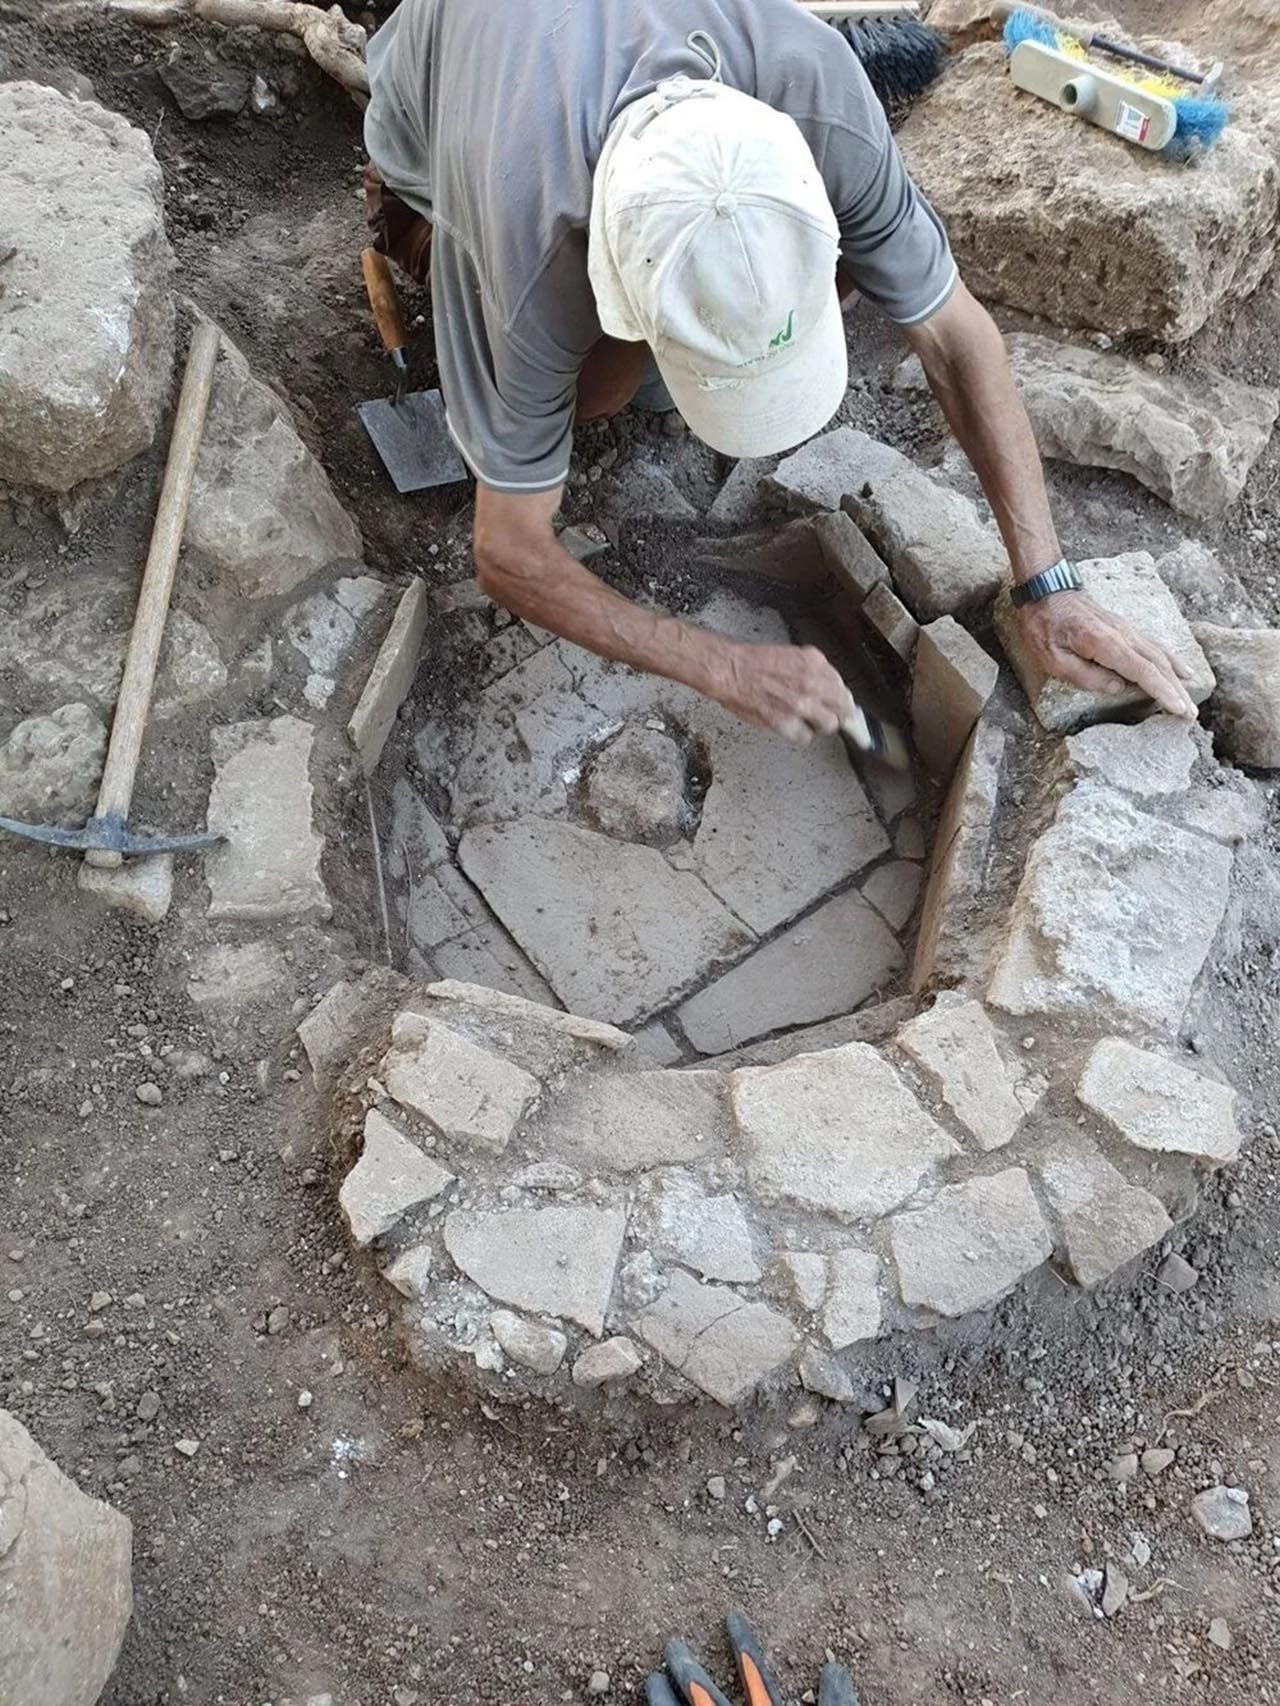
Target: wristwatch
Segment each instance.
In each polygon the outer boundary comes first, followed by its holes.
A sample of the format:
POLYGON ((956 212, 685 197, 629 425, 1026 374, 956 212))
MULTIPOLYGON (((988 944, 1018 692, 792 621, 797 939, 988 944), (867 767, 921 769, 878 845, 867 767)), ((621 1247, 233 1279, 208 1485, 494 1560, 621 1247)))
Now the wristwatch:
POLYGON ((1054 593, 1066 590, 1082 590, 1083 584, 1074 566, 1063 557, 1057 562, 1023 582, 1013 586, 1011 590, 1011 603, 1016 609, 1041 600, 1054 593))

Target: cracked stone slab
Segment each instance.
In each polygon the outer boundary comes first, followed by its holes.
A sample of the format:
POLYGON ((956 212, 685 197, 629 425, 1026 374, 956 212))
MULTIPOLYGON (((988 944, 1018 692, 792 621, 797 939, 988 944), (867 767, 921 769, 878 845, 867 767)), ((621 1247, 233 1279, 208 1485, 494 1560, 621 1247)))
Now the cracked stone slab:
POLYGON ((995 1304, 1052 1254, 1052 1240, 1024 1169, 1013 1168, 942 1189, 925 1209, 898 1214, 890 1223, 891 1244, 903 1302, 952 1319, 995 1304))
POLYGON ((392 1048, 384 1063, 383 1076, 388 1092, 402 1106, 424 1118, 447 1139, 500 1155, 541 1091, 539 1080, 504 1058, 476 1045, 447 1025, 412 1012, 398 1014, 392 1029, 392 1048))
POLYGON ((593 1171, 638 1172, 669 1164, 686 1164, 718 1158, 727 1151, 729 1127, 725 1074, 713 1071, 648 1070, 629 1074, 591 1074, 573 1081, 543 1108, 534 1133, 556 1157, 593 1171))
POLYGON ((731 1409, 789 1361, 800 1339, 791 1322, 761 1302, 747 1302, 728 1287, 701 1284, 689 1275, 676 1272, 661 1295, 632 1322, 635 1330, 667 1363, 715 1401, 731 1409))
POLYGON ((1196 753, 1189 722, 1161 713, 1136 724, 1100 723, 1066 739, 1068 760, 1078 775, 1087 775, 1139 797, 1170 796, 1187 790, 1196 753))
POLYGON ((883 1215, 906 1199, 938 1161, 959 1152, 959 1147, 924 1111, 891 1065, 871 1046, 855 1042, 818 1054, 800 1056, 776 1067, 740 1069, 732 1075, 732 1093, 748 1177, 753 1189, 767 1202, 789 1202, 843 1219, 883 1215))
POLYGON ((1011 1013, 1090 1018, 1094 1023, 1172 1031, 1178 1024, 1225 913, 1233 856, 1228 848, 1140 811, 1120 793, 1086 780, 1061 801, 1055 821, 1031 849, 1011 915, 1007 941, 990 986, 990 1003, 1011 1013))
POLYGON ((839 1351, 853 1344, 874 1338, 879 1331, 882 1311, 879 1284, 879 1259, 873 1254, 853 1248, 834 1252, 828 1260, 829 1284, 821 1317, 823 1333, 833 1351, 839 1351))
POLYGON ((898 1033, 897 1043, 915 1060, 938 1089, 945 1103, 985 1150, 998 1149, 1011 1140, 1028 1112, 1019 1094, 1026 1095, 1022 1073, 1009 1065, 1000 1051, 999 1034, 979 1001, 970 1000, 957 1003, 940 1000, 931 1010, 916 1017, 898 1033))
POLYGON ((850 1013, 874 995, 904 963, 900 944, 878 914, 858 893, 848 893, 824 902, 814 912, 690 998, 677 1010, 680 1023, 691 1044, 703 1055, 721 1054, 773 1031, 850 1013))
MULTIPOLYGON (((1138 551, 1077 564, 1083 587, 1097 604, 1140 629, 1183 667, 1185 690, 1197 704, 1208 698, 1214 687, 1214 674, 1201 647, 1148 552, 1138 551)), ((1113 717, 1115 712, 1133 707, 1155 708, 1140 689, 1129 685, 1116 692, 1091 692, 1051 678, 1028 650, 1006 587, 994 603, 993 616, 997 635, 1043 728, 1062 734, 1113 717)))
POLYGON ((441 1194, 453 1181, 454 1176, 422 1150, 376 1109, 366 1114, 362 1152, 339 1189, 339 1201, 357 1245, 363 1247, 392 1229, 412 1208, 441 1194))
POLYGON ((459 846, 459 862, 564 1004, 624 1024, 639 1022, 665 1006, 724 959, 751 944, 752 937, 695 875, 673 869, 656 849, 626 843, 552 819, 528 818, 467 830, 459 846))
POLYGON ((313 826, 310 763, 314 733, 310 724, 286 715, 272 720, 246 721, 211 730, 210 741, 215 770, 207 816, 208 828, 227 839, 205 856, 211 917, 254 920, 315 917, 327 921, 333 910, 319 870, 325 841, 313 826))
POLYGON ((707 1195, 689 1175, 675 1175, 662 1181, 653 1204, 651 1248, 657 1260, 677 1262, 697 1272, 703 1279, 751 1283, 760 1279, 762 1271, 754 1249, 751 1229, 739 1200, 733 1193, 707 1195))
POLYGON ((485 1211, 456 1209, 445 1218, 444 1247, 459 1270, 490 1296, 524 1312, 572 1320, 597 1337, 602 1333, 622 1247, 627 1217, 619 1210, 576 1206, 556 1206, 544 1208, 485 1211))
POLYGON ((1092 1288, 1163 1238, 1173 1225, 1160 1199, 1132 1184, 1098 1152, 1075 1143, 1061 1145, 1039 1164, 1039 1173, 1050 1208, 1058 1218, 1067 1260, 1077 1284, 1092 1288))
POLYGON ((1236 1159, 1243 1141, 1235 1119, 1236 1092, 1230 1087, 1162 1056, 1113 1037, 1097 1043, 1089 1057, 1075 1093, 1082 1103, 1109 1122, 1127 1141, 1146 1151, 1186 1154, 1216 1165, 1236 1159))

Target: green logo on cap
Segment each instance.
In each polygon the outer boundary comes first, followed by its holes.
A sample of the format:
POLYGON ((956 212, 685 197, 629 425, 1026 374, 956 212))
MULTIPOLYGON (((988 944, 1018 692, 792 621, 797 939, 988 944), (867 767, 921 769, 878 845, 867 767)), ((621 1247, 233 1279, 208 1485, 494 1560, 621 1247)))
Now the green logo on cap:
POLYGON ((794 313, 794 308, 789 313, 786 325, 769 340, 769 349, 775 349, 790 342, 792 337, 794 313))

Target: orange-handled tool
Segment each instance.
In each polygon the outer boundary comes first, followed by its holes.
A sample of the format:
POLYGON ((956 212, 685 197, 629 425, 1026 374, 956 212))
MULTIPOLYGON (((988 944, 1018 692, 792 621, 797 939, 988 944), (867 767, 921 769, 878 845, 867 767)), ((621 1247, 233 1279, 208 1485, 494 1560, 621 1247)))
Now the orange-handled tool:
POLYGON ((361 251, 361 268, 372 313, 384 348, 391 357, 397 372, 395 401, 398 405, 403 397, 408 372, 407 361, 408 332, 398 294, 387 258, 372 247, 367 247, 361 251))

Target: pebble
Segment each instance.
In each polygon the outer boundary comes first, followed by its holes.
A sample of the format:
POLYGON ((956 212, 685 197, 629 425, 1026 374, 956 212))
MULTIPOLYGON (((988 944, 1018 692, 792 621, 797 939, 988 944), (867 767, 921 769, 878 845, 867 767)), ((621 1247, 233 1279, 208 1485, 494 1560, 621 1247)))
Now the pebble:
POLYGON ((99 1290, 92 1293, 89 1303, 90 1312, 98 1313, 113 1302, 112 1294, 108 1291, 99 1290))
POLYGON ((1129 1595, 1129 1581, 1123 1571, 1113 1562, 1107 1562, 1105 1573, 1105 1581, 1102 1599, 1102 1610, 1105 1618, 1114 1618, 1123 1607, 1129 1595))
POLYGON ((1249 1507, 1249 1495, 1244 1489, 1222 1486, 1217 1486, 1198 1493, 1191 1502, 1192 1514, 1205 1535, 1225 1543, 1245 1538, 1251 1534, 1253 1525, 1249 1507))
POLYGON ((721 1501, 725 1499, 727 1490, 725 1478, 717 1475, 709 1478, 706 1484, 706 1490, 708 1495, 712 1500, 721 1501))
POLYGON ((275 1336, 285 1331, 289 1323, 289 1312, 286 1306, 281 1305, 275 1307, 268 1313, 266 1321, 266 1330, 268 1335, 275 1336))
POLYGON ((1178 1253, 1172 1253, 1166 1259, 1158 1271, 1157 1277, 1160 1284, 1167 1289, 1177 1294, 1184 1293, 1195 1285, 1200 1277, 1198 1271, 1178 1253))
POLYGON ((1127 1482, 1135 1478, 1138 1472, 1139 1460, 1136 1453, 1128 1453, 1117 1456, 1109 1463, 1107 1471, 1109 1477, 1116 1482, 1127 1482))
POLYGON ((154 1107, 160 1106, 163 1101, 163 1095, 159 1086, 153 1082, 148 1081, 141 1084, 136 1088, 135 1095, 138 1102, 145 1106, 154 1107))
POLYGON ((1141 1469, 1150 1476, 1159 1475, 1172 1465, 1176 1458, 1176 1452, 1170 1448, 1160 1447, 1146 1449, 1141 1456, 1141 1469))
POLYGON ((611 1684, 610 1674, 602 1670, 596 1670, 591 1675, 587 1684, 587 1695, 595 1697, 603 1696, 609 1692, 611 1684))
POLYGON ((136 1409, 137 1418, 144 1422, 150 1422, 155 1419, 161 1409, 161 1402, 157 1393, 153 1391, 148 1391, 139 1399, 136 1409))
POLYGON ((174 1444, 175 1451, 187 1458, 193 1458, 199 1450, 200 1442, 190 1438, 178 1439, 174 1444))
POLYGON ((311 1392, 305 1388, 298 1392, 297 1405, 299 1410, 306 1410, 311 1407, 313 1400, 313 1396, 311 1392))
POLYGON ((1207 1633, 1208 1641, 1223 1651, 1231 1651, 1232 1641, 1229 1627, 1225 1619, 1221 1617, 1215 1617, 1210 1622, 1207 1633))

